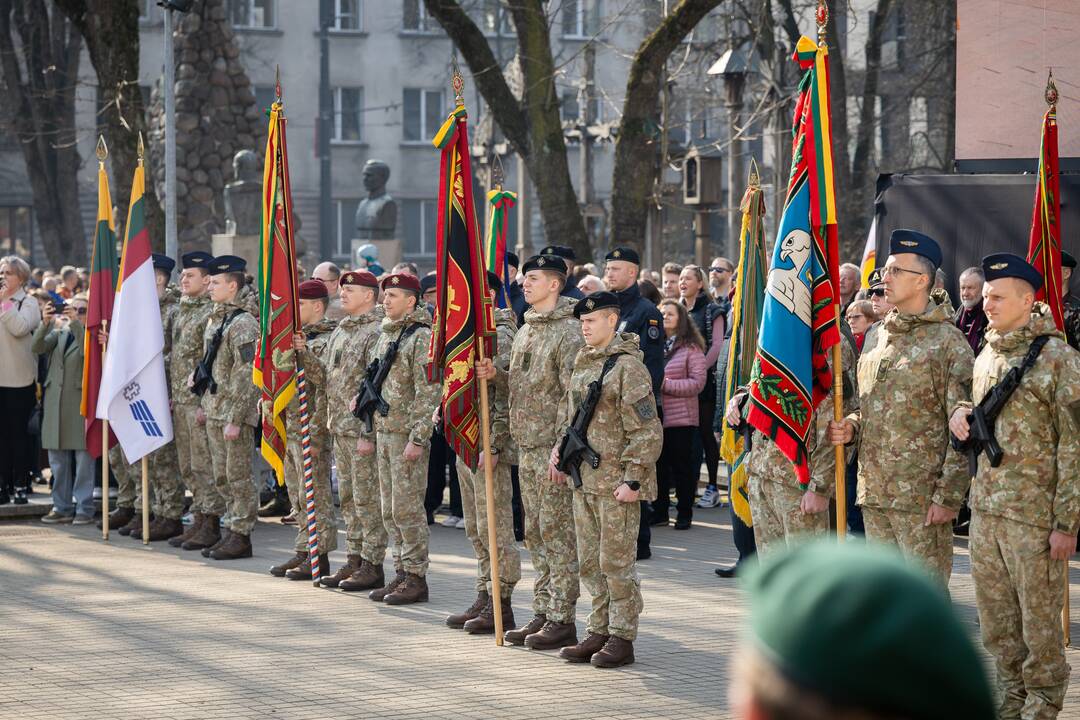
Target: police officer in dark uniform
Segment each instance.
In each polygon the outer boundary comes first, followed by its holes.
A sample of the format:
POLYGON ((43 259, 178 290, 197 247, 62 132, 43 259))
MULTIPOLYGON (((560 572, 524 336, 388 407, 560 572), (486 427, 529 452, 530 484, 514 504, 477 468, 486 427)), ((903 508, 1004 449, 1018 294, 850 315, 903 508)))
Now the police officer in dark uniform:
POLYGON ((541 250, 540 255, 548 255, 557 256, 563 259, 566 263, 568 270, 567 281, 560 294, 563 296, 581 300, 584 296, 584 293, 576 287, 576 284, 572 277, 577 258, 576 253, 573 248, 565 246, 553 245, 549 245, 541 250))
MULTIPOLYGON (((638 335, 644 363, 650 374, 655 398, 661 398, 660 389, 664 375, 664 339, 662 315, 657 307, 641 296, 637 282, 641 257, 633 248, 615 247, 605 257, 604 284, 618 297, 620 305, 620 320, 616 330, 620 332, 632 332, 638 335)), ((648 522, 649 508, 643 503, 638 540, 637 559, 641 560, 650 557, 651 530, 648 522)))

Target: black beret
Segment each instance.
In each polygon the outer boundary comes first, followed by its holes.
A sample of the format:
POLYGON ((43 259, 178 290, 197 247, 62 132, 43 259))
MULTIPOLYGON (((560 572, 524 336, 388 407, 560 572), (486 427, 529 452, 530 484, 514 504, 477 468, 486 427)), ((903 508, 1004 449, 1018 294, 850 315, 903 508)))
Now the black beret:
POLYGON ((1063 268, 1067 268, 1074 269, 1077 267, 1077 261, 1075 257, 1066 251, 1061 251, 1061 264, 1063 268))
POLYGON ((507 252, 506 254, 507 264, 512 267, 516 268, 520 268, 520 262, 519 258, 517 254, 512 252, 507 252))
POLYGON ((209 253, 202 251, 192 251, 181 256, 181 265, 183 269, 198 268, 207 269, 214 258, 209 253))
POLYGON ((539 254, 542 255, 553 255, 561 257, 567 260, 574 261, 577 259, 575 251, 571 247, 555 245, 549 245, 542 250, 539 254))
POLYGON ((897 229, 892 232, 890 238, 890 254, 910 253, 919 255, 928 259, 936 269, 940 267, 942 262, 942 253, 940 247, 936 241, 928 236, 915 230, 905 229, 897 229))
POLYGON ((557 256, 541 255, 530 257, 521 268, 521 272, 525 274, 532 270, 543 270, 557 272, 566 275, 568 271, 565 261, 561 258, 557 256))
POLYGON ((246 261, 241 257, 230 255, 224 255, 213 258, 209 266, 209 274, 214 275, 228 273, 237 273, 246 271, 246 261))
POLYGON ((1017 278, 1028 282, 1037 291, 1043 286, 1043 277, 1036 268, 1019 256, 1009 253, 998 253, 986 256, 982 260, 982 268, 986 280, 990 281, 1003 278, 1017 278))
POLYGON ((615 260, 629 262, 640 266, 640 257, 637 251, 632 248, 624 247, 617 247, 606 254, 605 259, 607 261, 615 260))
POLYGON ((619 298, 613 293, 608 291, 598 291, 583 298, 577 302, 574 308, 574 314, 576 318, 580 318, 584 314, 588 314, 601 309, 610 308, 620 308, 619 298))
POLYGON ((488 270, 486 274, 488 286, 490 290, 493 290, 497 293, 502 291, 503 284, 498 275, 488 270))
POLYGON ((171 273, 175 267, 175 260, 166 255, 154 253, 152 255, 152 263, 155 270, 161 270, 167 273, 171 273))
POLYGON ((423 294, 437 287, 437 276, 433 274, 430 275, 426 275, 420 279, 420 292, 423 294))

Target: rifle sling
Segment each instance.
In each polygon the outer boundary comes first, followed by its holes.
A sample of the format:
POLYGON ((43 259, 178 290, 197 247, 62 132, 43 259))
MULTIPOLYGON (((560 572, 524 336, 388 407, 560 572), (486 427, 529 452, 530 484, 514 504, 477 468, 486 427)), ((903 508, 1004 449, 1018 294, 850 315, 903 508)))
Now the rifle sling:
MULTIPOLYGON (((618 359, 623 353, 617 353, 608 357, 604 363, 600 374, 596 381, 598 391, 602 390, 604 380, 606 376, 614 367, 618 359)), ((595 406, 591 408, 585 408, 579 405, 579 411, 586 410, 588 411, 587 423, 583 431, 587 431, 587 425, 591 423, 592 415, 595 410, 595 406)), ((599 402, 600 393, 598 392, 597 397, 599 402)))
MULTIPOLYGON (((1042 335, 1033 340, 1024 358, 1021 363, 1017 368, 1018 372, 1017 378, 1012 390, 1004 400, 1006 402, 1019 385, 1027 371, 1033 367, 1044 346, 1049 340, 1050 336, 1042 335)), ((1003 377, 997 384, 988 390, 984 397, 991 397, 1001 384, 1005 381, 1003 377)))
POLYGON ((217 329, 211 341, 204 354, 203 361, 208 371, 212 371, 212 367, 214 362, 225 332, 227 328, 235 318, 244 312, 242 309, 236 309, 225 318, 217 329))
MULTIPOLYGON (((391 344, 380 361, 381 374, 384 379, 387 374, 389 369, 388 364, 392 364, 396 357, 400 344, 420 328, 423 323, 414 323, 402 329, 397 338, 391 344)), ((376 392, 381 394, 381 381, 375 388, 376 392)))

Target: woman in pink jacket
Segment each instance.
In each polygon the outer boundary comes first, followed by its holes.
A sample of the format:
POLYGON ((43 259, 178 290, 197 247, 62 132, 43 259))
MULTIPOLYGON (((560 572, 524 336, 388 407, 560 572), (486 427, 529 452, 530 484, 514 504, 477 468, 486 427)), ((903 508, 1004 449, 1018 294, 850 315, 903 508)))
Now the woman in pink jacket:
POLYGON ((666 337, 665 358, 665 374, 661 389, 664 435, 663 448, 658 464, 658 498, 653 503, 652 525, 665 525, 669 522, 670 490, 674 486, 677 497, 677 518, 674 526, 676 530, 690 529, 698 472, 693 466, 693 443, 698 433, 699 417, 698 395, 706 384, 707 366, 704 350, 705 342, 684 306, 672 298, 660 303, 666 337))

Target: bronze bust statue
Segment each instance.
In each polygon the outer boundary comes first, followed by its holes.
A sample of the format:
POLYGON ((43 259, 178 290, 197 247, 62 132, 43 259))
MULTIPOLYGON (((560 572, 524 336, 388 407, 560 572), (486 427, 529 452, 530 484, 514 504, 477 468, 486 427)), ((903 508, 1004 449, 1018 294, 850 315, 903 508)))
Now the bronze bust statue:
POLYGON ((363 240, 389 240, 395 237, 397 210, 396 202, 386 193, 386 187, 390 174, 389 166, 384 162, 372 159, 366 162, 363 172, 363 184, 369 195, 360 202, 355 215, 356 237, 363 240))
POLYGON ((224 206, 226 222, 226 233, 238 235, 259 235, 262 219, 261 180, 256 153, 249 150, 241 150, 236 153, 233 159, 234 179, 224 186, 224 206))

